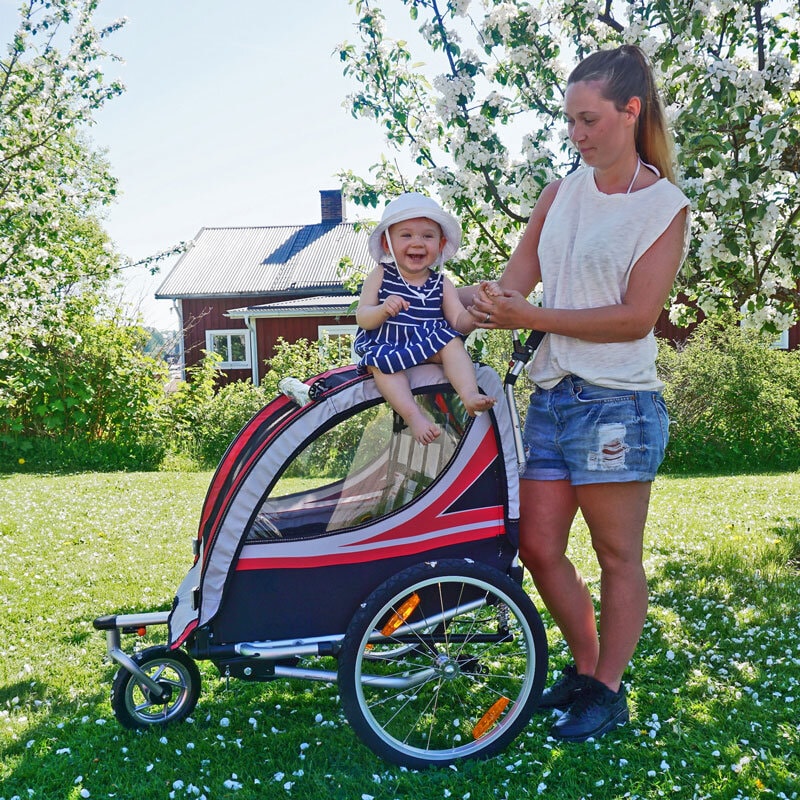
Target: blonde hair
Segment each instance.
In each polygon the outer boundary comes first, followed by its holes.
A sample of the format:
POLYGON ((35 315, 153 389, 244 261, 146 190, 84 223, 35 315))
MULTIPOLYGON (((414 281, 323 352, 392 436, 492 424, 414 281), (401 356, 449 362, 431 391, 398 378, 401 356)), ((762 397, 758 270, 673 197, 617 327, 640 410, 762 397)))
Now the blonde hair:
POLYGON ((597 81, 602 85, 601 93, 604 98, 613 102, 618 110, 623 111, 633 96, 641 100, 641 111, 637 120, 635 139, 637 151, 643 161, 656 167, 664 178, 675 183, 673 141, 667 126, 663 107, 655 82, 652 68, 643 51, 635 45, 624 45, 615 49, 599 51, 582 60, 569 76, 568 84, 584 81, 597 81))

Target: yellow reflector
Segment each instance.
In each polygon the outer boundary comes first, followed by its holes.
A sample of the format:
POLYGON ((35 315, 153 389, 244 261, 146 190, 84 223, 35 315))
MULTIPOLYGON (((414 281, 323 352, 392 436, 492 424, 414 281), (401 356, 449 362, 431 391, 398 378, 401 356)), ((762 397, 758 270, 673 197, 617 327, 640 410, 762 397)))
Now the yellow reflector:
POLYGON ((488 730, 492 727, 506 708, 510 700, 506 697, 501 697, 494 703, 478 722, 473 729, 472 735, 476 740, 486 734, 488 730))
POLYGON ((404 624, 420 603, 420 596, 415 592, 399 606, 396 612, 395 611, 381 630, 382 635, 389 636, 404 624))

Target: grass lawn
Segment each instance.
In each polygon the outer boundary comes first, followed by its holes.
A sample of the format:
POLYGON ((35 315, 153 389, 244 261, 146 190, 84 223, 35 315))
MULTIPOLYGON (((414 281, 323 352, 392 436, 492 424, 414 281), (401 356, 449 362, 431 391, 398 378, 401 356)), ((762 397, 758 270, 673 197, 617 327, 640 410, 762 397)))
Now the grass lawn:
MULTIPOLYGON (((537 716, 507 751, 492 760, 418 773, 386 764, 359 743, 342 716, 335 685, 279 681, 262 685, 220 680, 211 664, 200 663, 204 689, 193 717, 173 727, 139 734, 120 728, 111 711, 108 692, 115 669, 105 658, 105 638, 91 627, 98 614, 166 609, 191 560, 191 544, 210 473, 0 475, 0 796, 1 800, 97 798, 231 798, 381 800, 396 798, 678 798, 800 797, 800 473, 692 479, 658 478, 645 545, 652 605, 640 648, 626 676, 631 700, 632 723, 597 742, 567 745, 548 739, 549 718, 537 716)), ((585 529, 577 523, 571 552, 597 591, 598 576, 585 529)), ((550 644, 552 671, 560 670, 567 658, 559 635, 544 613, 550 644)), ((150 643, 163 642, 163 632, 153 628, 150 643)))

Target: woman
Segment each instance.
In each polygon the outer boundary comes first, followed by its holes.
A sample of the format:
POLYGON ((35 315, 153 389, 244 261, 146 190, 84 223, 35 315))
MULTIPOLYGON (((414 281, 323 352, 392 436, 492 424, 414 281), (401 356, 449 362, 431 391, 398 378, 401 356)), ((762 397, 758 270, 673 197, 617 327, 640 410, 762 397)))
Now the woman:
POLYGON ((589 55, 570 75, 564 99, 569 136, 586 166, 544 188, 521 239, 498 283, 467 289, 462 296, 482 328, 536 329, 547 333, 529 369, 535 387, 524 429, 527 463, 521 482, 520 554, 544 602, 562 632, 575 661, 543 695, 541 707, 566 711, 552 726, 551 736, 578 742, 607 732, 628 721, 626 691, 621 680, 643 630, 649 594, 642 562, 643 536, 652 484, 668 439, 668 420, 655 367, 656 346, 652 329, 667 299, 685 253, 688 224, 688 200, 673 183, 671 147, 651 68, 640 48, 625 46, 589 55), (601 570, 599 631, 588 587, 566 555, 569 531, 579 508, 586 521, 601 570), (525 298, 541 280, 543 287, 543 307, 532 306, 525 298))

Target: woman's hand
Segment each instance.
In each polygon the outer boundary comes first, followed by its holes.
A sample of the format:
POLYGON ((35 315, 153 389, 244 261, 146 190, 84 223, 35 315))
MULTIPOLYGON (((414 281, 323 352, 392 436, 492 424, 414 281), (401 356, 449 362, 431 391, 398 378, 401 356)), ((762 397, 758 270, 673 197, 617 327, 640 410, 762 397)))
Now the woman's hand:
POLYGON ((498 283, 485 281, 480 284, 479 289, 473 300, 473 304, 468 309, 475 320, 478 328, 487 329, 513 329, 533 327, 529 318, 535 310, 520 292, 513 290, 504 290, 498 283))

